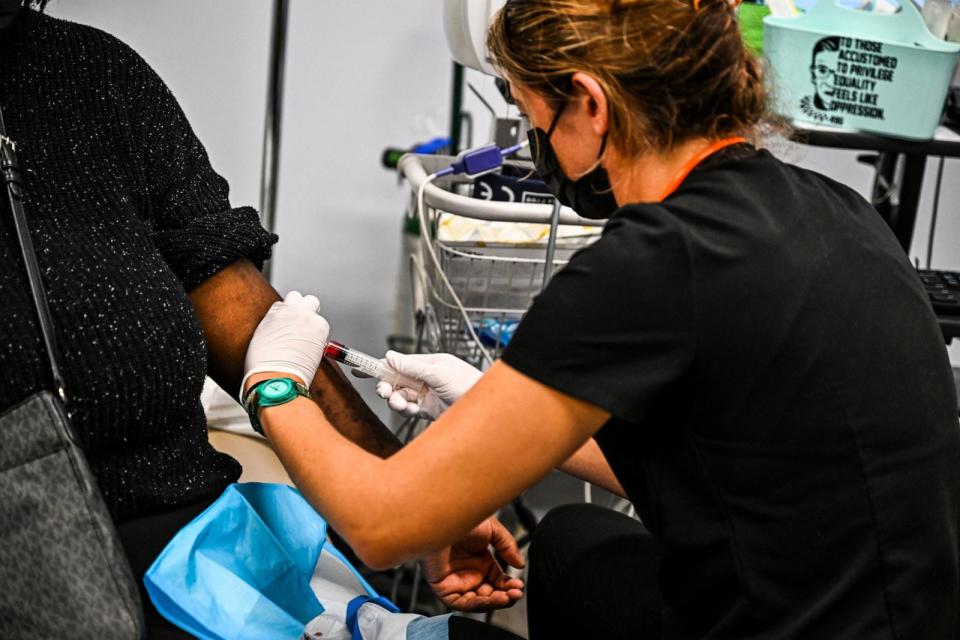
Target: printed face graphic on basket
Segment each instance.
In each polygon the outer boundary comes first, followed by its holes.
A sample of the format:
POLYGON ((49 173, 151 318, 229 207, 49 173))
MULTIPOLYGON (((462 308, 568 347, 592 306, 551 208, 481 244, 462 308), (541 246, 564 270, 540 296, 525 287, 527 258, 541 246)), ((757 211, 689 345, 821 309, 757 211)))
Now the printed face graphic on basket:
POLYGON ((839 54, 839 37, 829 37, 821 40, 815 45, 810 69, 811 73, 811 78, 816 94, 814 100, 815 106, 819 109, 829 110, 833 108, 833 97, 836 92, 835 77, 839 54))

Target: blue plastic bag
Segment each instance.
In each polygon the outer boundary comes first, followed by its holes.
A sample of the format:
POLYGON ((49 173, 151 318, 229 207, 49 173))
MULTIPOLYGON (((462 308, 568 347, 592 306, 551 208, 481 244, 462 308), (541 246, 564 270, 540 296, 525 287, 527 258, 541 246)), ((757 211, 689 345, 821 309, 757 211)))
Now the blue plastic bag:
POLYGON ((479 326, 479 336, 480 340, 485 346, 505 348, 509 345, 513 338, 520 323, 518 320, 499 320, 492 318, 485 318, 479 326))
POLYGON ((431 633, 418 637, 447 638, 446 621, 398 613, 394 606, 381 598, 327 539, 327 524, 296 490, 286 485, 250 483, 231 485, 218 500, 177 534, 147 571, 144 579, 147 592, 160 614, 184 630, 204 640, 248 640, 300 639, 308 626, 325 629, 324 637, 381 638, 415 637, 414 628, 431 633), (328 599, 328 612, 318 594, 328 599))

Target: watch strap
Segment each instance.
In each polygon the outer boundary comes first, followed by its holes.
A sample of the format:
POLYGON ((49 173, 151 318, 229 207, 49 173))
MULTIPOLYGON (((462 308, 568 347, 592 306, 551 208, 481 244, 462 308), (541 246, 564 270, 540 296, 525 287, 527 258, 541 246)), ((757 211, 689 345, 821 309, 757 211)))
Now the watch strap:
POLYGON ((250 388, 246 394, 242 404, 250 419, 251 424, 255 431, 261 435, 265 436, 259 418, 259 410, 264 407, 271 406, 278 406, 287 403, 300 396, 310 399, 312 398, 310 391, 306 386, 290 378, 270 378, 259 382, 250 388), (262 397, 260 393, 260 388, 267 384, 281 379, 286 380, 292 383, 295 394, 279 402, 261 403, 262 397))

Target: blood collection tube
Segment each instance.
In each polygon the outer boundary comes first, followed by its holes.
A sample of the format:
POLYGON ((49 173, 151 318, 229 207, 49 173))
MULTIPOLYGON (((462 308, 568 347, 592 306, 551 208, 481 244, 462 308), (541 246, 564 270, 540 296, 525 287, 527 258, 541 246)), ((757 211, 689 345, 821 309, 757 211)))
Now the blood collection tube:
POLYGON ((329 358, 370 376, 389 383, 395 388, 401 387, 414 390, 422 397, 426 388, 425 383, 401 374, 381 360, 350 348, 340 343, 333 341, 329 341, 324 351, 324 355, 329 358))

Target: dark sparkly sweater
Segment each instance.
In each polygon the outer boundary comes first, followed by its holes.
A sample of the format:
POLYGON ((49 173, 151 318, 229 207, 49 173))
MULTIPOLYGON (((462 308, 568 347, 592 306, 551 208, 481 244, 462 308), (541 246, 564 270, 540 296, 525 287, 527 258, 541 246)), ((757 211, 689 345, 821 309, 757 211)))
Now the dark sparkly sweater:
MULTIPOLYGON (((61 347, 72 418, 108 506, 117 521, 212 497, 240 475, 239 464, 209 446, 200 395, 208 362, 204 339, 187 292, 243 256, 261 266, 276 238, 262 229, 254 209, 230 207, 226 182, 211 169, 206 153, 171 93, 149 66, 127 46, 101 31, 24 10, 14 24, 0 32, 0 106, 25 171, 28 216, 61 347)), ((0 208, 0 413, 47 385, 48 372, 4 191, 0 208)))

